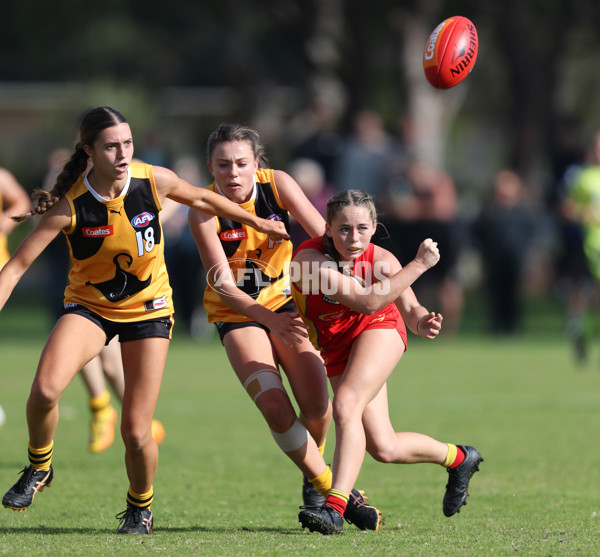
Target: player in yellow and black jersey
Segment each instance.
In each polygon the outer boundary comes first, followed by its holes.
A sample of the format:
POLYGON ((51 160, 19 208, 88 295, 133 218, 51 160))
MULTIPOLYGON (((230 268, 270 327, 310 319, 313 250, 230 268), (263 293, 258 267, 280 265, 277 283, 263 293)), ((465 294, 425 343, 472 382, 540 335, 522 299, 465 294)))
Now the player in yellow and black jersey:
MULTIPOLYGON (((0 270, 8 260, 10 256, 8 248, 8 236, 13 229, 17 224, 11 219, 11 215, 18 215, 28 210, 30 206, 30 200, 26 192, 21 186, 11 172, 4 168, 0 168, 0 270)), ((4 423, 5 415, 2 406, 0 406, 0 426, 4 423)))
POLYGON ((156 189, 152 166, 133 161, 129 166, 130 176, 118 198, 105 200, 92 187, 86 174, 65 195, 71 211, 71 223, 64 231, 68 244, 72 262, 65 294, 65 305, 80 304, 110 320, 121 322, 132 322, 149 315, 156 317, 170 316, 173 312, 171 290, 164 261, 164 244, 162 240, 162 230, 158 216, 161 206, 156 189))
POLYGON ((80 141, 50 191, 36 191, 37 205, 22 220, 34 214, 42 216, 0 273, 0 310, 26 270, 61 231, 67 236, 71 259, 69 282, 65 292, 65 309, 52 331, 42 354, 27 404, 30 464, 23 470, 21 478, 2 498, 3 506, 22 511, 31 504, 36 493, 50 485, 53 478, 52 460, 54 435, 58 422, 58 399, 80 368, 97 355, 113 337, 118 336, 121 346, 125 384, 122 406, 122 432, 129 485, 126 510, 117 517, 122 519, 119 533, 147 534, 152 532, 153 479, 157 468, 158 450, 151 433, 151 424, 166 360, 172 325, 171 291, 164 263, 163 238, 159 215, 162 202, 166 197, 212 215, 221 215, 258 228, 276 240, 288 237, 282 223, 257 218, 222 196, 187 183, 169 169, 133 162, 133 141, 130 127, 121 113, 109 107, 98 107, 88 112, 80 123, 80 141))
MULTIPOLYGON (((275 244, 265 235, 251 228, 229 219, 216 217, 217 234, 233 275, 238 278, 237 286, 244 293, 269 310, 275 311, 290 300, 288 269, 292 251, 292 244, 288 241, 275 244)), ((238 204, 241 208, 263 218, 280 221, 289 229, 289 215, 279 196, 273 170, 258 168, 254 176, 253 190, 249 200, 238 204)), ((252 319, 233 310, 221 300, 218 288, 207 287, 205 291, 204 302, 209 322, 248 322, 252 319)), ((212 191, 222 193, 216 182, 207 187, 212 191)))
MULTIPOLYGON (((215 323, 231 364, 239 380, 265 418, 275 442, 304 474, 302 494, 305 507, 321 506, 331 487, 332 472, 323 459, 326 435, 331 419, 331 410, 323 361, 308 340, 305 327, 299 318, 289 292, 289 264, 292 253, 291 241, 274 242, 261 232, 251 229, 237 219, 215 218, 197 211, 189 211, 189 222, 204 265, 208 272, 208 285, 205 291, 204 302, 209 322, 215 323), (286 373, 300 411, 298 416, 283 384, 279 367, 286 373)), ((310 203, 297 183, 284 171, 258 167, 261 160, 268 165, 257 131, 234 124, 221 124, 209 137, 207 149, 208 167, 215 180, 207 189, 233 201, 248 213, 289 225, 290 212, 311 236, 321 236, 324 231, 324 219, 310 203)), ((355 489, 346 517, 360 528, 377 530, 380 514, 365 504, 361 494, 355 489)))
POLYGON ((26 212, 31 206, 30 200, 26 192, 11 172, 4 168, 0 168, 0 270, 8 260, 10 256, 8 248, 8 237, 17 223, 10 217, 26 212))

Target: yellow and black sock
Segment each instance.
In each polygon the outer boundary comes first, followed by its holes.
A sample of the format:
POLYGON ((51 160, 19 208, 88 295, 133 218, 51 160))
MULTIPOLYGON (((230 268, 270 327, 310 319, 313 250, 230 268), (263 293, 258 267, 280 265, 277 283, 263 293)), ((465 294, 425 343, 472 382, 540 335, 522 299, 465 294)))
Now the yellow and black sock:
POLYGON ((127 495, 127 505, 130 506, 138 507, 143 509, 150 508, 153 501, 153 487, 151 487, 149 491, 145 493, 135 493, 130 486, 127 495))
POLYGON ((30 463, 35 470, 49 470, 53 454, 53 441, 46 447, 38 448, 34 448, 30 443, 28 446, 28 454, 30 463))

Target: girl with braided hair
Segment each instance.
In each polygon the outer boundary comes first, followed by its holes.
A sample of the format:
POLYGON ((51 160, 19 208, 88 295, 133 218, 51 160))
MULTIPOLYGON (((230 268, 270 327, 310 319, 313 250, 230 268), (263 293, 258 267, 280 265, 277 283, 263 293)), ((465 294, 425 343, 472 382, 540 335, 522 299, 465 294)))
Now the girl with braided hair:
POLYGON ((62 314, 51 332, 41 356, 27 404, 27 418, 29 437, 29 464, 24 468, 20 479, 3 497, 2 506, 20 511, 29 507, 38 491, 50 486, 53 479, 52 459, 54 434, 58 423, 58 402, 62 393, 82 366, 93 358, 117 335, 121 344, 125 384, 122 406, 121 432, 125 445, 125 461, 129 484, 126 510, 116 516, 121 519, 119 534, 149 534, 152 530, 153 479, 157 468, 158 449, 151 433, 152 419, 160 388, 173 324, 171 290, 164 261, 164 244, 159 215, 164 199, 168 198, 213 215, 220 215, 257 228, 276 241, 288 237, 283 225, 251 215, 230 201, 212 192, 189 184, 168 169, 132 161, 134 148, 130 126, 122 114, 110 107, 98 107, 87 112, 80 123, 80 141, 50 191, 35 192, 35 207, 17 220, 40 214, 36 227, 22 242, 0 273, 0 311, 24 273, 50 242, 62 231, 67 240, 71 261, 62 314))
POLYGON ((441 330, 442 316, 428 310, 419 303, 411 288, 412 283, 438 262, 440 255, 436 242, 429 239, 423 241, 414 260, 403 268, 390 252, 370 242, 377 225, 375 205, 371 196, 357 189, 338 193, 328 200, 325 235, 303 242, 294 254, 290 266, 292 294, 300 315, 308 327, 309 338, 322 355, 333 392, 333 416, 336 432, 332 487, 322 508, 301 510, 299 519, 303 527, 326 534, 342 533, 344 513, 366 451, 377 461, 392 463, 436 462, 448 469, 449 477, 443 502, 443 512, 447 517, 457 513, 466 500, 469 481, 483 459, 476 448, 443 443, 420 433, 395 432, 389 418, 386 381, 405 351, 407 340, 406 325, 416 334, 428 339, 435 339, 441 330))

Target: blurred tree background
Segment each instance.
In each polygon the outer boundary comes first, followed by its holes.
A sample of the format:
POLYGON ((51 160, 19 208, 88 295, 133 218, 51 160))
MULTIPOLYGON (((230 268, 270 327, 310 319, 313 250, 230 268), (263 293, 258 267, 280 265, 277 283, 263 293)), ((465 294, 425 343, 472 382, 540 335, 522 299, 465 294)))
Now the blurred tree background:
MULTIPOLYGON (((0 109, 5 120, 13 102, 25 108, 30 95, 32 111, 44 112, 45 126, 16 151, 15 138, 3 132, 0 156, 17 166, 26 183, 40 158, 34 147, 72 136, 73 114, 109 97, 135 124, 138 143, 146 130, 155 126, 168 146, 186 149, 177 138, 177 126, 165 127, 169 117, 211 118, 211 104, 217 117, 260 124, 273 145, 285 145, 289 122, 320 96, 333 103, 341 130, 348 130, 354 114, 366 107, 379 111, 390 130, 395 132, 426 84, 421 69, 422 49, 428 34, 443 18, 458 14, 467 16, 477 25, 480 41, 479 59, 471 76, 457 91, 424 91, 453 112, 441 134, 451 133, 443 162, 456 170, 477 164, 480 156, 507 164, 527 174, 553 166, 548 157, 561 148, 566 126, 594 127, 600 116, 597 63, 599 40, 600 5, 594 0, 505 0, 491 3, 466 0, 380 0, 371 3, 360 0, 183 0, 169 5, 155 0, 138 0, 91 3, 57 0, 52 3, 9 0, 2 5, 3 32, 0 36, 0 109), (480 153, 465 153, 474 137, 480 153), (33 105, 44 97, 44 86, 50 97, 41 108, 33 105), (209 107, 193 106, 194 96, 209 107)), ((191 148, 201 150, 205 137, 196 137, 191 148)), ((212 127, 212 123, 196 122, 199 132, 212 127)), ((476 178, 463 170, 467 181, 476 178)))
POLYGON ((39 186, 53 148, 72 145, 78 115, 88 107, 106 103, 122 111, 132 124, 138 156, 167 166, 180 155, 202 156, 207 135, 220 121, 239 121, 260 129, 273 165, 282 168, 290 161, 294 147, 315 131, 313 118, 316 107, 327 112, 326 131, 344 136, 350 133, 357 114, 368 108, 380 115, 389 134, 411 147, 417 156, 448 172, 455 182, 461 212, 473 215, 489 191, 495 172, 508 166, 522 176, 531 201, 553 212, 557 185, 566 167, 580 158, 585 137, 600 125, 599 71, 600 45, 600 3, 594 0, 504 0, 495 3, 470 0, 210 0, 181 0, 170 5, 158 0, 106 0, 102 2, 8 0, 2 3, 3 29, 0 40, 0 164, 12 170, 28 190, 39 186), (422 52, 428 35, 440 21, 454 15, 464 15, 476 24, 480 41, 478 59, 469 78, 454 89, 440 92, 427 85, 422 68, 422 52))

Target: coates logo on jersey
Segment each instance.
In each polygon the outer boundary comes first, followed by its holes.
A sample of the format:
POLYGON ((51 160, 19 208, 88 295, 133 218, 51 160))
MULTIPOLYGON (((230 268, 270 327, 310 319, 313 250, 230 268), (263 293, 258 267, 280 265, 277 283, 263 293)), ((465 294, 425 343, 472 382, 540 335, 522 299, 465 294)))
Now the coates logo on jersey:
POLYGON ((137 215, 131 219, 131 223, 134 228, 142 228, 148 225, 156 217, 152 213, 144 212, 137 215))
POLYGON ((101 238, 111 236, 114 234, 113 225, 105 225, 107 226, 93 227, 82 227, 82 235, 87 238, 101 238))
POLYGON ((238 228, 240 229, 228 230, 222 231, 219 236, 221 240, 226 241, 238 241, 243 240, 248 238, 248 234, 246 230, 242 228, 238 228))

